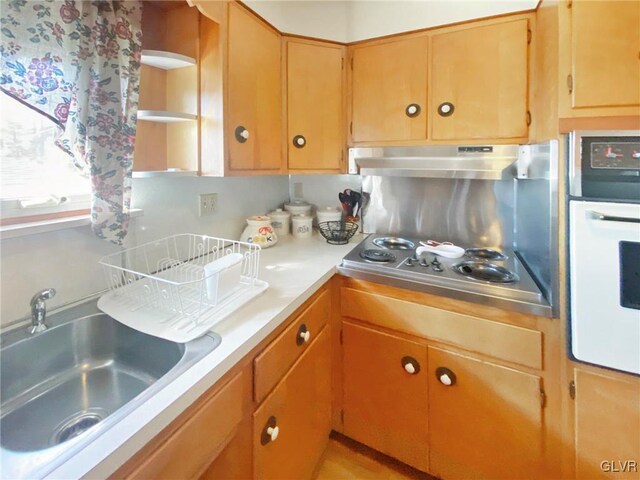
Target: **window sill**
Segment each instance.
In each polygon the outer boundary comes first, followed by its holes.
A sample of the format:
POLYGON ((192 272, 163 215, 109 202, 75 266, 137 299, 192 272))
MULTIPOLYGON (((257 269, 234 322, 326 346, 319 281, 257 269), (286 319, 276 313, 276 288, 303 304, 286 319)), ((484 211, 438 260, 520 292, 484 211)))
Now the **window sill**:
MULTIPOLYGON (((74 216, 48 220, 10 225, 0 226, 0 240, 11 238, 15 238, 34 234, 45 233, 60 230, 85 226, 91 225, 90 219, 89 215, 74 216)), ((131 218, 143 216, 144 212, 142 209, 131 209, 130 214, 131 218)))

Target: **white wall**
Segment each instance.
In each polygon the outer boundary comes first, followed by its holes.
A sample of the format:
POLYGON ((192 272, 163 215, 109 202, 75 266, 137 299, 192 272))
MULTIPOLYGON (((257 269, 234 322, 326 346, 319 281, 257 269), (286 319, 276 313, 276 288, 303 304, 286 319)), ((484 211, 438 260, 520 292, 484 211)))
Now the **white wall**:
POLYGON ((250 0, 245 3, 252 9, 282 32, 304 35, 319 38, 344 42, 348 41, 347 17, 348 19, 347 2, 340 1, 299 0, 295 1, 250 0))
MULTIPOLYGON (((130 246, 177 233, 197 233, 236 239, 245 226, 245 218, 251 215, 266 213, 288 200, 288 176, 270 177, 202 178, 187 177, 135 179, 133 187, 133 207, 145 209, 144 216, 133 219, 127 242, 130 246), (218 193, 218 207, 213 216, 198 217, 198 193, 218 193)), ((88 226, 53 232, 0 240, 0 325, 4 325, 29 315, 29 300, 37 290, 53 286, 57 291, 56 297, 47 303, 51 308, 77 300, 105 289, 106 285, 98 260, 103 256, 118 251, 118 247, 94 236, 88 226)))
POLYGON ((357 1, 349 2, 348 17, 348 41, 354 41, 457 22, 535 8, 538 0, 428 0, 426 1, 357 1))
POLYGON ((315 208, 329 206, 342 207, 338 198, 338 193, 343 191, 348 188, 357 191, 361 191, 362 185, 362 177, 359 175, 293 175, 290 177, 289 194, 292 199, 300 199, 300 196, 296 195, 296 184, 300 184, 299 188, 303 189, 301 198, 315 206, 315 208))
POLYGON ((473 19, 536 8, 537 0, 415 0, 411 1, 385 0, 352 0, 348 1, 316 0, 294 0, 290 1, 272 0, 247 0, 245 3, 282 32, 309 36, 343 42, 348 42, 473 19))

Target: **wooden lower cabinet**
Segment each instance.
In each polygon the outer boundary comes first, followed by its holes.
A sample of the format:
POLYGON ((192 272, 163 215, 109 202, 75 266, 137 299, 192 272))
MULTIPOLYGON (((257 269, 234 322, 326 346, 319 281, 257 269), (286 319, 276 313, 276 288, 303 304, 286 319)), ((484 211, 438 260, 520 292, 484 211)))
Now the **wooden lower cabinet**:
POLYGON ((332 403, 331 382, 331 344, 330 327, 325 327, 253 415, 253 445, 254 477, 258 479, 298 480, 311 478, 312 473, 326 445, 331 429, 331 407, 332 403))
POLYGON ((398 459, 423 471, 428 471, 428 439, 427 435, 428 419, 426 370, 427 362, 425 345, 345 321, 343 325, 343 388, 344 434, 373 448, 398 459))
POLYGON ((430 473, 445 479, 535 479, 542 478, 543 419, 541 397, 541 380, 538 376, 430 346, 428 350, 429 425, 430 473))
POLYGON ((238 373, 221 388, 214 388, 213 394, 207 394, 137 454, 119 470, 112 475, 111 479, 147 479, 151 480, 166 479, 188 479, 197 478, 205 472, 216 458, 233 439, 243 416, 243 401, 246 397, 243 373, 238 373))
POLYGON ((603 370, 597 372, 587 368, 574 368, 575 397, 574 402, 575 465, 576 473, 575 478, 580 480, 610 478, 621 479, 640 479, 640 379, 629 375, 627 379, 619 375, 613 375, 603 370))

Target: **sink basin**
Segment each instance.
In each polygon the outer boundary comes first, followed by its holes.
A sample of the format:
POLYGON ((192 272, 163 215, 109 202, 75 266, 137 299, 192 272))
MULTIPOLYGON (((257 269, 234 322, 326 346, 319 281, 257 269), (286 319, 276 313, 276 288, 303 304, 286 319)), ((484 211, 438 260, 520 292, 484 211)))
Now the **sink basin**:
POLYGON ((185 344, 175 343, 136 331, 99 312, 94 301, 50 316, 47 320, 50 329, 31 336, 23 328, 3 334, 0 338, 0 457, 4 478, 30 478, 46 474, 112 425, 121 420, 219 344, 221 339, 213 333, 185 344))

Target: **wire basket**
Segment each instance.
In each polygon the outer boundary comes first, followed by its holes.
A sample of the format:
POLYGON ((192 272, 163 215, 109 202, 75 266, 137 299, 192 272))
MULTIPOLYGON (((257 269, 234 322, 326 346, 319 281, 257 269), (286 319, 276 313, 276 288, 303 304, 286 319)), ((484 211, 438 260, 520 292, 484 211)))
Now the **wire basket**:
POLYGON ((317 225, 322 236, 326 239, 329 244, 338 245, 347 244, 349 240, 358 231, 358 225, 357 223, 341 221, 329 221, 325 222, 321 222, 317 225))
POLYGON ((187 342, 202 335, 218 322, 268 288, 268 284, 258 279, 260 249, 259 245, 193 234, 178 234, 103 257, 99 262, 103 267, 110 292, 99 299, 98 305, 104 312, 126 325, 149 334, 177 342, 187 342), (212 273, 210 266, 225 264, 225 269, 212 273))

